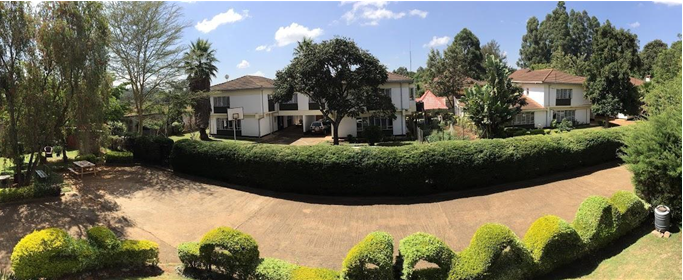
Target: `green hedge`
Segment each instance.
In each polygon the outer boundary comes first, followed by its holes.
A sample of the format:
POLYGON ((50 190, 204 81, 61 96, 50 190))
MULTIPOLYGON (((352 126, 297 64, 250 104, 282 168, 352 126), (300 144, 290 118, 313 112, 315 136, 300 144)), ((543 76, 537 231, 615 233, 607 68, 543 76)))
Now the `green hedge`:
POLYGON ((415 279, 445 279, 448 274, 455 259, 455 253, 442 241, 436 237, 426 233, 419 232, 402 239, 399 243, 399 255, 396 262, 401 265, 401 275, 400 279, 406 280, 415 279), (415 266, 420 260, 426 261, 438 265, 438 269, 431 268, 427 269, 415 270, 415 266))
POLYGON ((231 183, 285 192, 334 195, 414 195, 479 188, 512 181, 523 180, 576 167, 592 165, 616 159, 617 154, 625 128, 582 130, 553 135, 535 135, 501 139, 485 139, 473 141, 447 141, 429 144, 397 147, 368 147, 359 149, 346 146, 292 146, 182 140, 175 143, 171 156, 172 168, 177 172, 223 180, 231 183))
POLYGON ((88 240, 73 239, 64 229, 50 228, 34 232, 23 237, 14 248, 11 257, 11 267, 18 279, 55 278, 84 271, 106 267, 119 267, 126 268, 157 264, 159 251, 156 243, 148 241, 125 240, 121 242, 113 236, 112 232, 105 228, 97 227, 87 231, 88 240))
POLYGON ((464 279, 528 279, 533 271, 533 261, 530 252, 512 231, 506 226, 499 224, 485 224, 478 229, 474 235, 469 246, 459 254, 459 257, 448 278, 449 280, 464 279))
POLYGON ((621 215, 621 219, 618 228, 619 234, 624 234, 639 226, 649 213, 647 204, 645 203, 632 192, 624 191, 617 191, 610 199, 610 201, 614 207, 618 210, 621 215))
POLYGON ((219 227, 205 234, 199 244, 199 251, 202 259, 209 267, 213 266, 217 268, 227 275, 239 279, 246 279, 254 272, 259 260, 259 252, 257 243, 252 237, 246 234, 228 227, 219 227))
POLYGON ((340 280, 339 272, 330 269, 320 268, 298 267, 292 273, 292 280, 340 280))
POLYGON ((51 171, 47 167, 44 171, 48 174, 48 179, 40 180, 35 176, 34 176, 30 185, 16 188, 12 187, 8 188, 0 188, 0 203, 4 203, 20 201, 34 198, 49 197, 57 197, 61 195, 61 189, 63 181, 63 177, 59 174, 51 171))
POLYGON ((288 280, 292 279, 294 270, 298 268, 298 266, 290 263, 283 260, 272 258, 265 258, 260 261, 257 267, 254 274, 256 280, 288 280))
POLYGON ((556 216, 548 215, 538 219, 533 223, 524 236, 523 243, 529 250, 535 263, 537 273, 543 274, 549 272, 555 268, 575 260, 584 250, 584 244, 578 233, 567 222, 556 216))
POLYGON ((129 140, 132 147, 133 155, 135 160, 150 164, 165 166, 168 165, 168 159, 175 142, 170 138, 159 136, 152 137, 146 136, 139 136, 137 137, 131 137, 129 140))
POLYGON ((186 242, 180 244, 177 249, 178 251, 178 256, 181 262, 187 267, 194 268, 198 268, 203 267, 204 263, 201 258, 199 250, 199 242, 186 242))
POLYGON ((612 205, 608 199, 600 196, 591 196, 582 202, 577 212, 572 225, 587 245, 589 251, 602 247, 613 240, 618 236, 617 230, 621 216, 617 208, 612 205))
POLYGON ((132 152, 122 151, 107 151, 107 152, 104 156, 107 164, 131 164, 135 162, 134 156, 132 152))
POLYGON ((385 232, 376 231, 369 234, 360 242, 351 249, 342 263, 341 279, 350 280, 357 279, 380 280, 393 280, 393 240, 392 236, 385 232), (377 267, 375 268, 367 268, 368 263, 377 267))

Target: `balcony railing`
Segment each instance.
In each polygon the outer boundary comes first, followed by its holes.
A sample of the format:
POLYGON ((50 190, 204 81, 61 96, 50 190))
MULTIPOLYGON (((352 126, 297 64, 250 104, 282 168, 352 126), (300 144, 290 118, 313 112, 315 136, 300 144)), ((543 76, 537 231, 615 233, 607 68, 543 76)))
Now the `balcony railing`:
POLYGON ((309 110, 318 110, 320 109, 320 105, 319 107, 318 103, 310 103, 308 104, 309 110))
POLYGON ((571 104, 571 99, 556 99, 555 105, 558 106, 570 106, 571 104))
POLYGON ((285 103, 281 103, 279 106, 279 108, 281 111, 286 110, 298 110, 298 104, 294 103, 288 103, 290 104, 285 103))
POLYGON ((227 113, 227 111, 228 107, 218 107, 214 106, 213 109, 213 113, 227 113))

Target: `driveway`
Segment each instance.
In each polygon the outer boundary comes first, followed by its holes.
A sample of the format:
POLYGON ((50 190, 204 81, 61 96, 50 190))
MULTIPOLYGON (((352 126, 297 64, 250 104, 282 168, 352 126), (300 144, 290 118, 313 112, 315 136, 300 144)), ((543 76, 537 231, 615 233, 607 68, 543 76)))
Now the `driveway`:
POLYGON ((304 135, 302 126, 290 126, 283 129, 275 132, 262 138, 257 142, 262 143, 274 144, 295 145, 315 145, 325 141, 332 141, 332 137, 324 135, 304 135))
POLYGON ((346 198, 285 195, 234 186, 223 187, 217 182, 180 177, 170 172, 138 166, 130 167, 108 167, 96 177, 86 177, 75 187, 79 195, 71 194, 61 198, 22 205, 1 205, 0 211, 0 268, 9 266, 11 250, 21 237, 37 228, 56 227, 68 229, 73 235, 83 236, 86 229, 97 224, 106 225, 127 238, 152 240, 160 244, 161 263, 178 263, 176 248, 180 242, 199 240, 206 231, 219 226, 229 226, 250 234, 256 239, 262 256, 281 258, 298 264, 339 269, 348 250, 371 231, 384 230, 393 235, 396 247, 401 238, 418 231, 431 233, 446 241, 454 250, 459 251, 466 247, 477 228, 488 221, 508 225, 520 238, 535 219, 547 214, 557 215, 568 221, 572 220, 579 205, 589 195, 609 196, 618 190, 632 190, 631 174, 625 167, 614 164, 605 164, 599 166, 577 170, 528 181, 502 185, 491 189, 411 198, 346 198))

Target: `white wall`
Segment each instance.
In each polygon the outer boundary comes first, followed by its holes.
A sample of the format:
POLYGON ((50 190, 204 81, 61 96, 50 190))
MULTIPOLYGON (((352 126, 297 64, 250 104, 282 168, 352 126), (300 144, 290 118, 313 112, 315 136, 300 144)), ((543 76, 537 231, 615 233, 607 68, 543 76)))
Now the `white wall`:
POLYGON ((245 117, 241 122, 241 126, 242 136, 260 137, 259 132, 258 121, 253 117, 245 117))
POLYGON ((262 117, 259 121, 260 125, 260 135, 258 136, 263 136, 268 134, 272 132, 271 125, 271 121, 270 123, 271 118, 270 115, 262 117))
POLYGON ((572 93, 571 106, 583 106, 590 105, 590 103, 584 96, 584 90, 582 85, 564 84, 550 84, 549 87, 549 99, 550 106, 556 106, 555 102, 556 100, 556 89, 572 89, 572 93))
POLYGON ((274 91, 271 89, 254 89, 252 90, 245 90, 229 91, 215 92, 210 95, 211 105, 213 109, 213 97, 222 96, 230 96, 230 108, 243 107, 245 115, 254 114, 262 114, 268 111, 268 101, 267 96, 274 91))
POLYGON ((549 125, 547 115, 547 111, 535 111, 534 114, 534 127, 538 128, 540 126, 541 128, 550 126, 549 125))
POLYGON ((547 104, 544 99, 546 85, 540 84, 518 84, 523 90, 525 95, 527 95, 527 88, 528 90, 528 97, 530 98, 538 103, 543 106, 547 106, 547 104))
POLYGON ((396 114, 396 119, 393 120, 393 135, 404 135, 406 134, 405 119, 404 115, 402 111, 397 111, 396 114))
POLYGON ((356 125, 356 119, 354 118, 344 117, 346 118, 343 118, 339 126, 339 131, 338 131, 340 139, 341 138, 346 137, 349 133, 355 137, 357 136, 356 125))
POLYGON ((575 113, 575 119, 578 123, 585 124, 590 122, 590 109, 577 109, 575 113))

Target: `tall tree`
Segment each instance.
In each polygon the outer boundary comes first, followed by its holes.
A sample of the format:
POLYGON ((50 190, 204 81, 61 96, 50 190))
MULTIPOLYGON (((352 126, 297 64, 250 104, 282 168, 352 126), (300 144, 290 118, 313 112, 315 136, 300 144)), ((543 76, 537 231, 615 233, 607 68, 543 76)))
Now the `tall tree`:
POLYGON ((551 13, 547 15, 545 19, 540 26, 540 32, 546 35, 550 49, 554 51, 560 50, 566 53, 571 53, 571 43, 572 39, 570 34, 569 25, 569 16, 566 9, 564 1, 559 1, 556 8, 551 13))
POLYGON ((640 53, 640 58, 642 62, 642 68, 641 66, 640 76, 643 77, 647 75, 653 75, 653 67, 657 60, 657 58, 661 52, 667 50, 668 48, 667 44, 660 40, 656 39, 646 44, 643 49, 640 53))
POLYGON ((372 108, 374 114, 395 118, 395 107, 391 101, 390 96, 380 93, 379 86, 385 83, 388 77, 386 67, 381 64, 378 59, 365 50, 360 49, 352 40, 344 38, 336 38, 314 44, 310 39, 300 42, 294 52, 294 57, 288 66, 276 73, 274 100, 278 102, 290 100, 295 93, 303 94, 318 105, 323 116, 333 124, 333 137, 335 146, 339 144, 339 125, 344 117, 356 117, 372 108))
POLYGON ((531 17, 527 22, 527 33, 522 38, 522 45, 520 49, 520 57, 517 63, 518 66, 524 68, 528 68, 532 65, 546 63, 550 62, 550 49, 544 36, 539 29, 539 20, 535 17, 531 17))
POLYGON ((640 66, 640 60, 638 56, 638 43, 636 35, 624 30, 613 27, 607 20, 604 25, 599 28, 593 43, 593 55, 590 60, 587 77, 585 83, 585 95, 592 105, 592 111, 596 114, 608 117, 615 117, 618 113, 637 114, 639 109, 638 92, 630 80, 631 76, 640 66))
POLYGON ((205 95, 210 89, 211 77, 215 77, 218 70, 214 63, 219 62, 215 55, 215 49, 211 49, 211 44, 207 40, 197 39, 197 41, 191 43, 189 51, 184 54, 183 58, 185 70, 189 84, 189 90, 197 96, 194 105, 194 117, 200 136, 200 140, 209 140, 206 130, 208 128, 211 110, 209 97, 205 95))
POLYGON ((470 120, 481 130, 481 137, 486 138, 492 138, 496 136, 503 124, 513 119, 515 115, 521 112, 521 107, 527 103, 523 98, 523 93, 522 89, 512 84, 512 80, 509 78, 510 70, 502 61, 492 56, 486 57, 486 73, 485 80, 487 84, 483 86, 476 85, 466 90, 465 96, 461 99, 465 106, 464 110, 470 120))
POLYGON ((453 55, 458 55, 462 54, 464 66, 468 77, 479 80, 484 76, 483 57, 481 52, 480 41, 471 31, 464 27, 454 38, 454 40, 452 44, 448 46, 444 52, 444 56, 453 55))
POLYGON ((412 79, 412 74, 414 74, 415 73, 410 74, 412 73, 405 67, 402 66, 392 71, 393 73, 407 77, 411 77, 412 79))
POLYGON ((186 24, 182 22, 182 15, 180 7, 175 4, 167 2, 133 2, 116 1, 108 3, 107 10, 112 37, 112 42, 110 48, 112 54, 111 67, 117 78, 130 84, 131 86, 138 123, 137 133, 141 134, 143 130, 145 112, 153 95, 157 94, 163 84, 180 76, 182 72, 182 54, 184 50, 179 43, 186 24))
POLYGON ((655 81, 666 81, 671 79, 675 77, 681 70, 681 57, 681 50, 682 52, 680 36, 679 34, 679 41, 672 43, 669 49, 663 51, 659 54, 655 63, 653 66, 653 72, 655 81))
POLYGON ((505 53, 501 51, 499 43, 495 40, 491 40, 482 46, 481 49, 482 57, 487 57, 488 55, 492 55, 497 59, 499 59, 506 63, 507 57, 505 53))
POLYGON ((457 97, 463 93, 466 86, 465 82, 468 75, 464 53, 461 48, 452 48, 442 55, 438 50, 432 49, 428 55, 427 68, 428 87, 433 94, 440 97, 445 97, 449 107, 454 108, 457 97))

